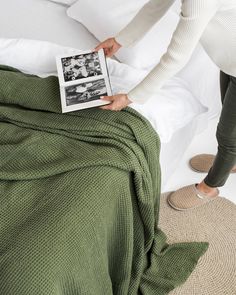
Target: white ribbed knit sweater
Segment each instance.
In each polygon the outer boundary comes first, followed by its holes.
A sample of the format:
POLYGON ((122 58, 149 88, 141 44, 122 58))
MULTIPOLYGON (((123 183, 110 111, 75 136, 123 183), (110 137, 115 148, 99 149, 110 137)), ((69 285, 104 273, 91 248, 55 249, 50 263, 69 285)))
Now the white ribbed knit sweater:
MULTIPOLYGON (((134 102, 143 103, 161 88, 164 83, 182 69, 186 64, 190 58, 199 40, 208 54, 218 67, 224 72, 236 77, 236 0, 182 0, 182 5, 179 23, 172 37, 172 39, 167 51, 161 59, 159 64, 148 74, 144 80, 128 93, 129 99, 134 102)), ((131 47, 144 36, 158 20, 162 17, 176 0, 151 0, 145 5, 128 25, 114 37, 123 47, 131 47)))

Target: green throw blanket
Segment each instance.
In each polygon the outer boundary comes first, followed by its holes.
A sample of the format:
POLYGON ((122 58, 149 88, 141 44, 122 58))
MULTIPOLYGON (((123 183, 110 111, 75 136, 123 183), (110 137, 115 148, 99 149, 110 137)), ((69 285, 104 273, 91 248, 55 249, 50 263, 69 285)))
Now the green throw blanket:
POLYGON ((149 122, 129 107, 120 112, 107 111, 96 108, 65 114, 60 114, 60 103, 58 79, 52 76, 44 79, 36 76, 27 75, 9 67, 1 66, 0 71, 0 295, 7 295, 151 295, 159 295, 166 294, 186 280, 196 265, 199 258, 207 249, 208 243, 184 243, 168 245, 164 234, 157 226, 160 195, 159 138, 149 122))

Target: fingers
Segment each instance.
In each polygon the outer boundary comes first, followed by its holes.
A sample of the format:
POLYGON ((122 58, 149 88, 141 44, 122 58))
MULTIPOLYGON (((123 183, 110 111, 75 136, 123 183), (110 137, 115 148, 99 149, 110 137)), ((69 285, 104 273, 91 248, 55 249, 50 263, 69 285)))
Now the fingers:
POLYGON ((99 107, 102 109, 105 110, 115 110, 114 101, 115 100, 114 96, 101 96, 100 98, 103 100, 108 101, 112 102, 111 103, 107 105, 99 107))
POLYGON ((103 48, 105 47, 104 44, 104 42, 100 44, 94 48, 94 51, 98 51, 103 48))
POLYGON ((112 57, 114 53, 114 51, 112 47, 111 48, 109 47, 104 47, 103 50, 104 48, 104 53, 106 57, 112 57))
POLYGON ((104 48, 104 52, 106 57, 108 57, 109 48, 104 48))
POLYGON ((111 39, 108 39, 104 41, 97 45, 94 50, 97 51, 101 49, 107 49, 112 46, 111 41, 111 39))
POLYGON ((100 109, 107 110, 115 111, 119 111, 121 109, 116 108, 114 103, 112 103, 110 104, 105 106, 99 107, 100 109))
POLYGON ((118 51, 121 46, 115 39, 116 38, 110 38, 106 40, 97 45, 94 49, 94 51, 99 51, 100 49, 104 49, 105 56, 110 58, 111 57, 118 51))
POLYGON ((112 57, 114 53, 114 51, 110 49, 108 49, 105 53, 106 57, 112 57))
POLYGON ((106 40, 97 45, 94 49, 94 51, 99 51, 100 49, 104 49, 104 54, 105 52, 106 57, 112 57, 117 50, 115 48, 115 42, 114 38, 110 38, 106 40))
POLYGON ((95 48, 94 49, 95 53, 96 52, 100 50, 100 49, 104 49, 104 53, 106 57, 111 57, 113 54, 111 50, 109 49, 111 48, 106 47, 108 46, 104 44, 100 44, 95 48))
POLYGON ((101 96, 100 99, 105 101, 109 101, 110 103, 107 105, 99 107, 104 110, 120 111, 124 108, 127 107, 128 103, 126 99, 126 94, 117 94, 119 95, 107 96, 101 96))
POLYGON ((112 110, 110 106, 111 105, 109 105, 105 106, 99 107, 100 109, 105 110, 112 110))
POLYGON ((100 99, 108 101, 112 101, 111 102, 115 100, 115 97, 113 96, 101 96, 100 99))
POLYGON ((104 49, 109 47, 108 40, 106 40, 104 41, 99 44, 98 43, 98 47, 97 45, 94 50, 97 51, 104 48, 104 49))

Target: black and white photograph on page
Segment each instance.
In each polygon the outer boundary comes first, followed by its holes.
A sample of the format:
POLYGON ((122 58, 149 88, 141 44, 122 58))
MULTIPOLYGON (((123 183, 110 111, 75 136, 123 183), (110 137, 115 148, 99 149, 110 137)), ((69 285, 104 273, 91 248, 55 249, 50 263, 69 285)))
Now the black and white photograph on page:
POLYGON ((105 81, 104 79, 101 79, 97 80, 91 81, 84 83, 82 83, 66 87, 65 88, 65 93, 66 105, 69 106, 88 102, 92 101, 97 100, 101 97, 99 96, 104 96, 108 95, 105 81))
POLYGON ((99 56, 98 52, 90 52, 92 53, 83 54, 67 57, 62 58, 61 60, 63 72, 64 80, 66 82, 72 81, 80 79, 92 77, 100 75, 102 75, 102 68, 100 63, 99 56))

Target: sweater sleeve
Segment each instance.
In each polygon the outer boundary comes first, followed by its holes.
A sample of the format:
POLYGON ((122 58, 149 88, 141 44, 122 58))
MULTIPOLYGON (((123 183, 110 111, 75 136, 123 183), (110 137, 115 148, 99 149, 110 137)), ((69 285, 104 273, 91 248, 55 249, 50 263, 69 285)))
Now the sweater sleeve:
POLYGON ((116 41, 120 44, 125 47, 129 47, 135 45, 135 43, 141 39, 152 27, 155 24, 159 21, 169 8, 176 0, 151 0, 146 3, 128 25, 115 36, 116 41))
POLYGON ((218 10, 218 5, 216 0, 185 0, 182 5, 180 19, 167 50, 161 59, 159 64, 153 68, 151 72, 146 76, 144 80, 128 93, 128 97, 130 101, 142 104, 146 102, 152 95, 158 92, 158 91, 167 80, 179 72, 186 64, 189 60, 195 48, 208 24, 218 10))

